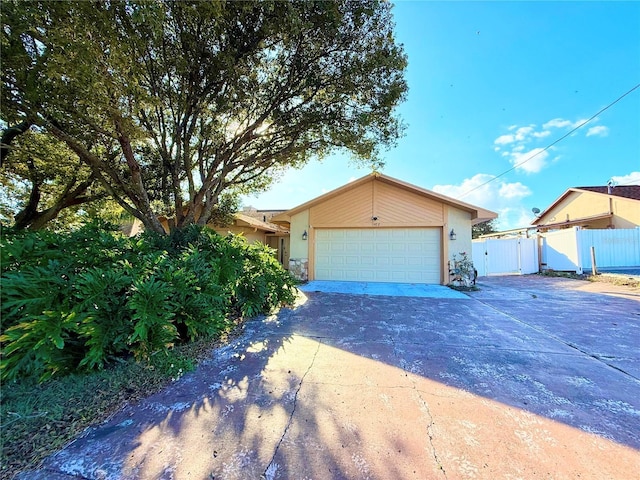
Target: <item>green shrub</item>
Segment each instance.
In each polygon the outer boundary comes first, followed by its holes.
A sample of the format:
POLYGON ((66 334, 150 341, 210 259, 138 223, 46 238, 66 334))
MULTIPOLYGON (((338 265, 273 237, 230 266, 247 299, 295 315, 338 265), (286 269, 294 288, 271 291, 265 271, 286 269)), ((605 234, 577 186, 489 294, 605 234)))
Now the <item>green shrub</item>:
POLYGON ((133 355, 138 359, 146 359, 177 344, 218 335, 228 327, 235 312, 250 316, 269 311, 295 299, 295 282, 274 258, 272 250, 263 245, 248 245, 243 237, 222 237, 209 229, 195 226, 168 235, 146 234, 130 240, 106 224, 89 224, 69 234, 55 234, 48 232, 4 232, 1 243, 2 321, 0 340, 3 350, 0 366, 0 376, 5 379, 26 375, 37 375, 42 379, 79 370, 99 369, 116 359, 133 355))

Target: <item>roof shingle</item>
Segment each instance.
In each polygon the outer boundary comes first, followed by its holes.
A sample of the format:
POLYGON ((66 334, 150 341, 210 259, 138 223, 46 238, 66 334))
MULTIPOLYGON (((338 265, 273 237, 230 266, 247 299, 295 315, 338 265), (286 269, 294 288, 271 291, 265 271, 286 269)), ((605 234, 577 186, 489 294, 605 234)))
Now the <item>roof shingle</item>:
MULTIPOLYGON (((624 185, 620 186, 615 186, 611 188, 611 195, 627 198, 638 200, 640 200, 640 185, 624 185)), ((578 189, 590 191, 603 194, 608 194, 608 186, 588 186, 586 187, 575 187, 578 189)))

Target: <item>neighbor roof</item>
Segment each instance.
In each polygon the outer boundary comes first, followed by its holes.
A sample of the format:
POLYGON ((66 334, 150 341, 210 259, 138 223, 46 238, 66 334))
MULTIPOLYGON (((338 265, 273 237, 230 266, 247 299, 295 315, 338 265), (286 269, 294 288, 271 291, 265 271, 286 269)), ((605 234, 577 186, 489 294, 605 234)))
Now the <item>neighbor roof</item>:
MULTIPOLYGON (((626 198, 640 201, 640 185, 627 185, 623 186, 614 186, 616 187, 602 186, 572 187, 568 189, 559 197, 537 218, 530 223, 533 225, 539 225, 544 217, 550 212, 562 201, 569 195, 574 192, 588 192, 600 195, 608 195, 626 198), (609 193, 609 188, 611 189, 611 193, 609 193)), ((573 223, 588 219, 593 220, 598 218, 594 217, 586 217, 583 219, 576 219, 573 223)), ((567 224, 567 222, 562 222, 562 224, 567 224)))
POLYGON ((300 212, 358 186, 370 181, 377 180, 409 191, 428 198, 441 202, 472 214, 472 222, 475 224, 497 218, 496 213, 452 198, 408 183, 382 174, 375 172, 350 182, 343 186, 333 190, 287 211, 273 218, 272 221, 277 222, 289 222, 292 215, 300 212))
MULTIPOLYGON (((610 195, 633 199, 636 200, 640 200, 640 185, 625 185, 619 186, 611 187, 611 191, 610 195)), ((578 190, 585 190, 603 194, 608 194, 608 186, 590 186, 588 187, 574 187, 578 190)))

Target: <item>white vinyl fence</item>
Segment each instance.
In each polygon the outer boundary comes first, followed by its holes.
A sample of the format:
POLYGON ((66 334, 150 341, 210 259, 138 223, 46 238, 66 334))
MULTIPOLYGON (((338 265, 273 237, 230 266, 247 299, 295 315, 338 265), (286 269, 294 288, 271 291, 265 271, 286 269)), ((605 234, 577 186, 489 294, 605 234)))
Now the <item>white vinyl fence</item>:
POLYGON ((541 270, 574 271, 578 273, 582 273, 582 264, 580 252, 579 237, 577 228, 572 228, 539 234, 539 240, 541 247, 541 270))
POLYGON ((473 240, 472 247, 473 262, 479 276, 506 274, 525 274, 538 272, 540 268, 544 270, 569 271, 579 273, 592 270, 592 248, 598 269, 621 267, 640 267, 640 228, 630 229, 612 229, 594 230, 575 228, 537 234, 537 238, 521 238, 481 239, 473 240))
POLYGON ((640 267, 640 228, 632 229, 581 229, 576 228, 540 234, 542 245, 542 268, 563 271, 574 271, 579 274, 592 269, 592 247, 597 268, 628 267, 640 267))
POLYGON ((597 268, 625 267, 640 267, 640 228, 634 229, 579 230, 579 234, 581 247, 581 260, 583 268, 587 269, 591 269, 591 245, 594 249, 597 268))
POLYGON ((534 238, 506 238, 504 239, 487 239, 473 240, 472 245, 472 255, 474 266, 478 272, 478 276, 483 276, 503 274, 526 274, 538 272, 539 266, 537 240, 534 238))

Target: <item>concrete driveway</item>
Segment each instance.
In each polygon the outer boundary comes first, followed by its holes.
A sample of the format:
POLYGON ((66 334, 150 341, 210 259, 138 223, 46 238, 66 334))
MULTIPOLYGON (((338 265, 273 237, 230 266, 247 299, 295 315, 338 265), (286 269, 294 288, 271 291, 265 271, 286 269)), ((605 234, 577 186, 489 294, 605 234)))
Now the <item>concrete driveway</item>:
POLYGON ((490 278, 479 283, 480 291, 458 299, 374 296, 308 292, 298 307, 246 323, 244 335, 212 355, 210 360, 166 390, 120 412, 45 462, 44 470, 21 477, 33 479, 382 479, 576 479, 634 479, 640 470, 640 292, 605 286, 595 293, 587 282, 533 276, 490 278))

